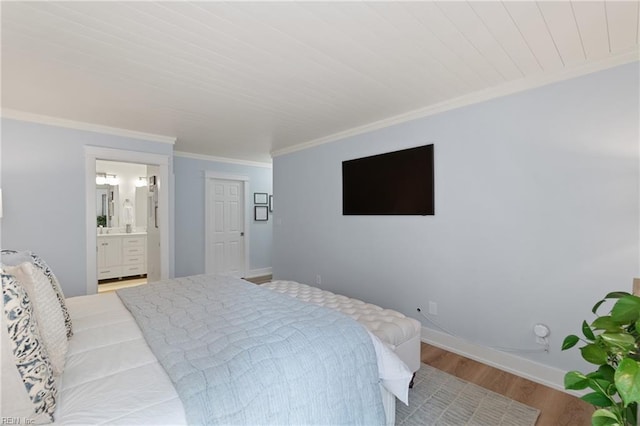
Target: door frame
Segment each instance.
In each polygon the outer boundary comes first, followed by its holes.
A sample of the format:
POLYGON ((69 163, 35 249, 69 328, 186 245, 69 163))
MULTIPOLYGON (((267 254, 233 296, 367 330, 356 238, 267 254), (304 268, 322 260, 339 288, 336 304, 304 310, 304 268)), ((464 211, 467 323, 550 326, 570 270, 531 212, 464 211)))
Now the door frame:
POLYGON ((98 286, 97 263, 97 255, 96 204, 95 200, 96 194, 96 160, 102 160, 158 166, 160 171, 159 205, 160 225, 160 246, 161 279, 169 279, 170 261, 169 193, 169 155, 165 155, 92 146, 85 146, 85 152, 86 236, 86 287, 88 295, 97 293, 98 286))
POLYGON ((250 194, 249 187, 250 179, 248 176, 231 174, 221 172, 209 171, 205 171, 205 192, 204 196, 205 212, 205 222, 204 226, 205 232, 205 257, 204 261, 205 265, 205 274, 214 273, 212 265, 209 259, 213 253, 210 253, 211 233, 209 218, 215 213, 209 207, 208 196, 214 180, 218 179, 234 181, 239 181, 243 183, 244 201, 243 215, 244 229, 244 270, 243 276, 246 276, 249 270, 250 259, 249 255, 250 251, 250 227, 249 214, 247 214, 247 208, 250 204, 250 194))

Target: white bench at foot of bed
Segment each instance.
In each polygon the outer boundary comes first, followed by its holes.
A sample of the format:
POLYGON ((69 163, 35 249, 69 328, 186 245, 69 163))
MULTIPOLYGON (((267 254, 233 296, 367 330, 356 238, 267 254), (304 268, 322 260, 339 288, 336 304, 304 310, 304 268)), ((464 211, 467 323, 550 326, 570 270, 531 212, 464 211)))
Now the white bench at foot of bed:
POLYGON ((414 374, 420 367, 420 338, 421 326, 420 322, 393 310, 387 309, 355 299, 293 281, 273 281, 261 285, 277 292, 283 293, 301 300, 334 309, 350 316, 364 326, 393 351, 407 366, 414 374))

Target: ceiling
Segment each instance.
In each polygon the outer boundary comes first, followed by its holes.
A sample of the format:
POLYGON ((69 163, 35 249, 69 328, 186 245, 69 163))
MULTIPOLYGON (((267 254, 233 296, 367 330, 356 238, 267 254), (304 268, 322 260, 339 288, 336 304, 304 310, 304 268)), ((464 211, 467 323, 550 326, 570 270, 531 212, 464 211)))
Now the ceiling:
POLYGON ((1 2, 2 45, 2 114, 22 112, 176 138, 175 151, 270 163, 271 152, 280 153, 469 102, 620 64, 638 59, 639 3, 606 1, 418 2, 1 2))

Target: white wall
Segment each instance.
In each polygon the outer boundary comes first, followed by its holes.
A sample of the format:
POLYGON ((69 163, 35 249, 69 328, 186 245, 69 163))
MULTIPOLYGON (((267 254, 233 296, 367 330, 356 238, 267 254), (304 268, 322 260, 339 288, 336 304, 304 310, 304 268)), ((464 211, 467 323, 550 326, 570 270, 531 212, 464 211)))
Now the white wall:
MULTIPOLYGON (((2 187, 2 178, 1 180, 2 175, 1 171, 2 161, 2 138, 0 138, 0 190, 2 187)), ((0 249, 2 249, 2 217, 0 217, 0 249)), ((4 202, 1 190, 0 193, 0 206, 4 202)), ((2 125, 2 121, 0 119, 0 136, 2 133, 1 129, 2 125)))
MULTIPOLYGON (((2 247, 6 249, 31 250, 42 256, 60 280, 63 291, 67 297, 86 294, 86 273, 87 257, 85 211, 86 204, 85 181, 85 145, 104 147, 172 156, 174 147, 170 144, 129 138, 106 134, 2 118, 2 143, 1 167, 4 202, 4 216, 2 220, 2 247)), ((170 275, 173 275, 173 230, 171 226, 170 233, 170 275)))
POLYGON ((312 284, 320 274, 324 288, 395 309, 422 321, 424 327, 432 327, 416 313, 416 306, 426 310, 429 301, 438 302, 438 321, 464 339, 481 345, 536 348, 532 327, 539 321, 551 328, 550 354, 521 354, 524 359, 562 370, 582 367, 578 351, 559 352, 564 336, 578 332, 582 319, 589 319, 592 304, 611 290, 630 290, 633 277, 639 275, 639 201, 638 62, 582 77, 420 119, 274 158, 274 191, 277 195, 278 217, 274 225, 273 278, 290 279, 312 284), (436 216, 341 216, 341 161, 419 145, 435 143, 436 216))
MULTIPOLYGON (((175 200, 176 204, 175 222, 176 230, 176 276, 184 276, 205 273, 205 237, 204 233, 205 223, 205 172, 212 171, 249 177, 249 193, 259 192, 272 194, 272 169, 269 164, 264 166, 240 164, 210 160, 203 156, 192 156, 176 155, 174 161, 176 196, 175 200)), ((277 212, 269 213, 269 221, 253 221, 253 202, 246 206, 246 214, 250 216, 249 243, 249 267, 248 276, 271 273, 272 227, 273 221, 277 216, 277 212)), ((252 194, 249 199, 254 200, 252 194)))
MULTIPOLYGON (((247 175, 251 178, 251 191, 272 193, 272 168, 218 162, 205 159, 179 157, 173 158, 173 147, 169 144, 128 138, 112 135, 2 118, 2 155, 0 163, 5 205, 1 244, 3 248, 34 251, 42 256, 50 265, 60 280, 66 297, 86 294, 85 164, 84 146, 89 145, 166 155, 170 157, 170 259, 169 276, 181 276, 204 273, 204 172, 208 170, 247 175)), ((250 272, 271 272, 272 217, 268 222, 251 222, 250 239, 250 272)))

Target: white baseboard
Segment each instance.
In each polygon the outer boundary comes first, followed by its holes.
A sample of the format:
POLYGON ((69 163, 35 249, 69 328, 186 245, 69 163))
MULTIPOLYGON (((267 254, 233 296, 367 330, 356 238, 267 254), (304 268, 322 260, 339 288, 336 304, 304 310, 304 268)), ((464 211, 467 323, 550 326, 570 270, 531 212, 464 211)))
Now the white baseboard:
POLYGON ((480 362, 510 373, 572 395, 580 397, 585 393, 564 390, 564 379, 565 371, 538 363, 512 354, 481 346, 430 328, 422 327, 421 337, 423 342, 480 362))
POLYGON ((245 276, 245 278, 253 278, 268 275, 272 275, 272 267, 267 267, 269 268, 265 268, 249 270, 245 276))

